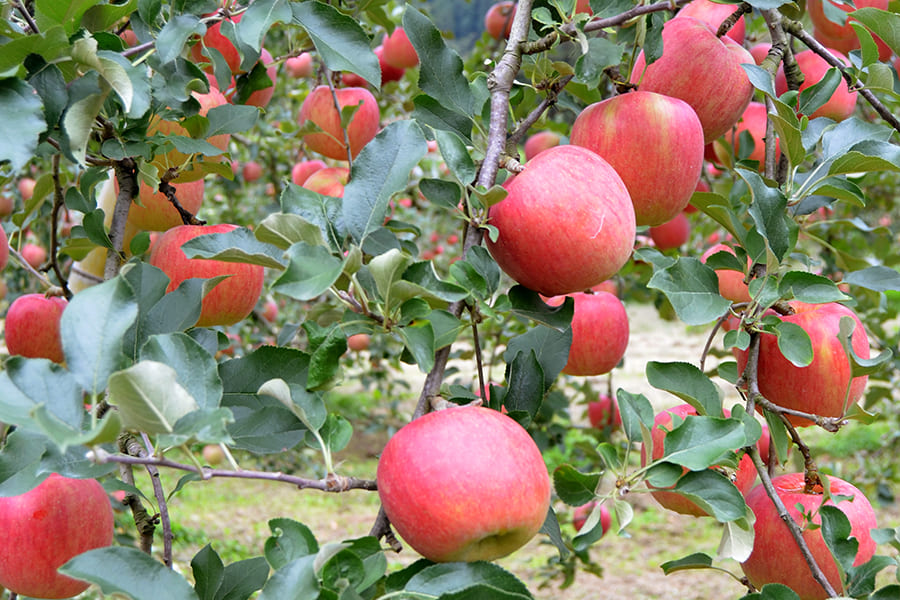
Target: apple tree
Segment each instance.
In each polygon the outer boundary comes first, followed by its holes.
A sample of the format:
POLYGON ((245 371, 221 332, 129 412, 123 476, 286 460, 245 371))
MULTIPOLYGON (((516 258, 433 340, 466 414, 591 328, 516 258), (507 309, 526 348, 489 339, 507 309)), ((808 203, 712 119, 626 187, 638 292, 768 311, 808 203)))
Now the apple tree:
POLYGON ((719 550, 671 558, 663 571, 708 568, 731 573, 753 598, 899 597, 882 572, 897 561, 875 547, 900 549, 899 530, 878 527, 861 489, 822 471, 802 434, 812 426, 839 435, 849 421, 898 420, 892 401, 900 278, 891 230, 900 161, 897 72, 889 57, 900 52, 900 15, 895 4, 809 3, 757 0, 740 3, 526 0, 492 11, 505 19, 466 51, 453 47, 427 3, 211 0, 13 1, 4 3, 0 53, 0 206, 11 259, 5 275, 10 299, 53 297, 21 319, 10 305, 4 337, 9 355, 0 374, 0 496, 14 500, 59 477, 99 481, 128 507, 133 542, 66 549, 43 533, 0 547, 0 581, 13 595, 52 596, 57 575, 94 585, 87 594, 151 598, 529 598, 529 586, 492 562, 539 533, 557 546, 559 571, 598 570, 590 555, 615 513, 619 533, 631 526, 633 494, 651 493, 721 525, 719 550), (185 487, 224 477, 291 485, 303 493, 380 493, 384 503, 365 538, 327 541, 295 516, 270 520, 271 535, 257 555, 225 565, 212 539, 186 565, 175 564, 168 500, 185 487), (680 362, 649 361, 645 380, 686 407, 659 416, 647 396, 610 384, 622 426, 612 437, 572 437, 570 406, 622 357, 592 365, 593 353, 628 340, 615 297, 585 317, 609 277, 625 302, 653 301, 664 315, 709 331, 708 351, 680 362), (353 437, 355 423, 329 400, 356 360, 348 350, 368 346, 387 366, 370 363, 362 381, 389 394, 402 387, 409 364, 425 376, 389 456, 403 457, 367 477, 348 476, 333 458, 353 437), (290 455, 306 447, 317 451, 320 464, 304 476, 240 465, 236 457, 290 455), (15 589, 25 551, 56 561, 37 587, 15 589), (517 146, 538 129, 554 132, 548 147, 526 161, 517 146), (386 556, 408 544, 424 558, 391 573, 386 556), (663 243, 660 230, 676 218, 696 228, 693 237, 663 243), (591 507, 575 535, 562 517, 575 507, 591 507), (402 433, 439 421, 449 424, 425 436, 402 433), (175 489, 165 489, 160 471, 180 474, 175 489), (799 472, 779 474, 792 449, 799 472), (447 365, 461 355, 471 359, 466 373, 447 365), (574 459, 544 465, 538 452, 574 459), (61 356, 39 341, 49 336, 62 348, 61 356), (755 59, 749 39, 769 44, 755 59))

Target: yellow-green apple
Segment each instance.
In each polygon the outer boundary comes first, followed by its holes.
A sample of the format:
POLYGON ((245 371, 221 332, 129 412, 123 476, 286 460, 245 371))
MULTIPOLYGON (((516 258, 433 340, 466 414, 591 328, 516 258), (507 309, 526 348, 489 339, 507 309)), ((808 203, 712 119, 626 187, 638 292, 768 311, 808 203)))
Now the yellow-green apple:
MULTIPOLYGON (((720 26, 736 9, 736 5, 719 3, 708 0, 693 0, 677 12, 676 18, 693 17, 706 23, 716 32, 720 26)), ((746 25, 742 15, 726 35, 740 45, 744 42, 746 25)))
POLYGON ((495 39, 508 38, 516 10, 516 2, 509 0, 493 4, 486 13, 484 21, 485 29, 491 37, 495 39))
POLYGON ((383 47, 384 51, 383 58, 388 65, 401 69, 412 68, 419 64, 419 59, 416 51, 403 28, 398 27, 383 41, 383 47))
MULTIPOLYGON (((823 2, 828 2, 832 7, 848 13, 858 9, 870 7, 888 11, 889 0, 856 0, 852 5, 830 0, 808 0, 806 8, 813 25, 813 34, 816 39, 825 46, 839 51, 846 54, 855 49, 860 49, 860 41, 850 22, 857 20, 852 17, 846 17, 846 21, 843 25, 829 20, 824 11, 823 2)), ((879 59, 886 62, 893 53, 890 48, 879 36, 873 34, 879 53, 879 59)))
POLYGON ((225 460, 225 455, 220 445, 216 444, 206 444, 202 449, 202 456, 207 465, 214 466, 221 464, 225 460))
MULTIPOLYGON (((575 508, 573 512, 572 522, 576 532, 579 532, 583 527, 591 513, 594 511, 598 503, 597 501, 592 501, 575 508)), ((599 508, 600 513, 601 537, 610 530, 612 522, 611 515, 605 504, 601 504, 599 508)))
MULTIPOLYGON (((128 223, 139 229, 147 231, 163 231, 183 223, 181 215, 168 199, 166 195, 159 191, 151 188, 143 180, 140 184, 138 202, 133 203, 129 210, 128 223)), ((202 205, 204 197, 205 183, 203 179, 199 179, 189 182, 172 184, 175 189, 176 197, 183 208, 196 215, 202 205)))
POLYGON ((4 191, 0 191, 0 218, 4 218, 10 215, 14 212, 15 203, 14 199, 11 194, 4 191))
MULTIPOLYGON (((580 376, 593 376, 608 373, 620 362, 626 351, 629 335, 629 320, 624 306, 616 295, 606 292, 577 292, 568 295, 574 299, 574 311, 571 324, 572 339, 567 362, 562 371, 566 374, 580 376)), ((565 300, 564 295, 548 299, 549 305, 559 305, 565 300)))
MULTIPOLYGON (((340 114, 335 106, 330 88, 324 84, 313 89, 303 101, 296 121, 302 125, 307 121, 311 121, 320 128, 322 132, 310 133, 303 136, 304 141, 309 149, 336 160, 348 160, 347 147, 341 124, 340 114)), ((362 148, 377 134, 379 127, 380 111, 375 98, 367 89, 360 87, 348 87, 334 90, 339 107, 358 106, 346 130, 351 155, 355 158, 362 148)))
POLYGON ((313 160, 302 160, 298 162, 292 167, 291 176, 292 182, 297 185, 302 185, 308 178, 311 174, 319 170, 327 167, 327 164, 320 160, 317 159, 313 160))
POLYGON ((206 259, 188 259, 181 248, 184 243, 198 236, 216 233, 226 233, 238 228, 230 223, 207 226, 183 225, 172 228, 163 233, 152 246, 149 262, 163 271, 171 279, 166 292, 172 291, 185 280, 191 278, 210 278, 220 276, 230 276, 217 285, 203 298, 201 314, 195 326, 202 327, 235 324, 248 316, 255 306, 262 292, 264 273, 263 266, 206 259))
MULTIPOLYGON (((830 497, 827 501, 820 486, 807 493, 804 473, 789 473, 772 478, 772 483, 788 514, 800 527, 811 554, 831 585, 842 595, 843 587, 839 569, 823 538, 821 528, 811 526, 821 524, 820 508, 824 505, 835 506, 847 516, 851 526, 851 535, 859 544, 853 565, 858 566, 867 561, 874 555, 876 545, 869 532, 877 526, 874 510, 865 495, 852 484, 834 476, 819 474, 828 479, 831 496, 845 496, 853 498, 836 503, 830 497), (805 515, 813 515, 810 520, 805 515)), ((755 515, 753 549, 748 559, 741 564, 742 571, 757 589, 768 583, 780 583, 789 587, 803 600, 818 600, 830 597, 811 575, 810 568, 764 487, 760 483, 746 495, 746 503, 755 515)))
MULTIPOLYGON (((209 63, 210 59, 203 55, 202 51, 204 47, 213 48, 221 53, 230 70, 234 73, 240 73, 241 56, 239 52, 232 41, 225 36, 221 31, 221 22, 217 22, 208 27, 206 32, 200 41, 191 47, 191 53, 195 63, 209 63)), ((230 16, 228 18, 235 26, 241 20, 243 13, 230 16)), ((206 69, 211 73, 211 68, 206 69)))
POLYGON ((242 168, 242 176, 245 181, 250 182, 260 179, 263 173, 263 167, 257 162, 252 160, 245 163, 242 168))
POLYGON ((18 355, 30 358, 46 358, 59 364, 64 361, 60 330, 60 320, 67 303, 64 297, 49 297, 39 293, 21 295, 13 301, 8 310, 4 324, 5 342, 10 355, 18 355))
POLYGON ((510 554, 526 543, 540 530, 548 513, 551 490, 550 479, 539 449, 526 431, 515 421, 502 413, 479 406, 464 406, 431 412, 402 427, 388 442, 381 455, 377 470, 378 493, 386 514, 402 539, 424 557, 437 562, 493 560, 510 554))
POLYGON ((324 195, 339 197, 343 196, 344 188, 349 181, 350 171, 345 167, 326 167, 312 173, 304 182, 302 187, 324 195))
POLYGON ((526 139, 524 143, 524 152, 526 161, 531 159, 542 151, 560 144, 561 138, 558 133, 548 130, 537 132, 526 139))
MULTIPOLYGON (((849 117, 855 109, 857 97, 857 92, 849 89, 846 81, 842 77, 839 85, 827 102, 811 114, 809 118, 824 116, 837 121, 841 121, 849 117)), ((805 78, 799 89, 803 90, 819 82, 831 67, 826 60, 811 50, 800 51, 795 56, 797 63, 805 78)), ((788 91, 788 87, 783 67, 779 67, 775 80, 775 91, 780 95, 788 91)), ((849 66, 850 62, 843 54, 833 49, 829 49, 835 56, 845 64, 849 66)))
MULTIPOLYGON (((181 168, 186 164, 190 156, 174 148, 165 153, 155 156, 152 162, 162 173, 170 168, 181 168)), ((226 104, 228 99, 217 88, 211 87, 209 92, 204 94, 193 92, 192 96, 199 102, 200 106, 198 113, 202 116, 206 116, 211 108, 226 104)), ((155 117, 148 128, 148 135, 160 134, 165 135, 177 135, 190 137, 189 132, 178 122, 165 120, 155 117)), ((230 139, 230 134, 220 134, 209 137, 205 140, 222 151, 227 150, 230 139)), ((216 162, 222 160, 223 155, 203 157, 203 161, 216 162)), ((203 174, 199 172, 192 179, 200 178, 203 174)), ((184 177, 178 179, 184 180, 184 177)))
POLYGON ((17 188, 22 198, 22 200, 26 202, 32 198, 36 182, 33 178, 27 177, 22 177, 17 184, 17 188))
MULTIPOLYGON (((724 134, 724 141, 731 145, 735 156, 740 156, 740 134, 745 131, 750 135, 754 142, 753 151, 744 160, 759 161, 758 170, 763 171, 765 167, 765 136, 768 116, 765 104, 758 102, 752 102, 747 106, 736 126, 724 134)), ((727 150, 721 139, 712 142, 721 148, 721 152, 725 153, 727 150)), ((776 137, 775 146, 775 153, 777 157, 780 150, 780 142, 776 137)))
POLYGON ((523 171, 504 183, 508 195, 489 209, 489 224, 497 228, 497 241, 486 240, 489 250, 502 269, 511 277, 524 286, 548 296, 560 295, 585 290, 611 277, 627 262, 632 253, 636 227, 632 202, 622 179, 606 161, 594 152, 580 146, 565 145, 549 148, 527 162, 523 171))
POLYGON ((617 403, 613 398, 605 394, 601 394, 597 400, 588 403, 587 412, 588 419, 592 427, 600 429, 604 429, 608 428, 612 430, 618 429, 622 425, 621 416, 617 403))
MULTIPOLYGON (((716 273, 718 280, 718 286, 720 295, 725 298, 734 302, 740 303, 749 302, 751 299, 748 286, 744 281, 745 276, 744 272, 728 269, 716 269, 716 273)), ((707 249, 701 256, 701 262, 706 263, 709 257, 719 252, 724 252, 735 255, 734 249, 722 243, 718 243, 707 249)))
POLYGON ((368 349, 370 342, 370 335, 363 333, 360 333, 349 336, 347 339, 347 345, 350 350, 356 352, 360 352, 368 349))
MULTIPOLYGON (((688 404, 682 404, 665 410, 657 414, 651 431, 652 445, 652 460, 657 460, 663 458, 665 451, 665 439, 669 431, 673 429, 673 415, 683 420, 688 416, 697 415, 696 409, 688 404)), ((652 490, 651 495, 663 507, 678 513, 698 517, 707 516, 707 512, 691 500, 676 492, 652 486, 648 481, 647 486, 652 490)), ((755 467, 749 455, 742 454, 737 467, 730 476, 731 480, 742 494, 749 492, 756 478, 757 474, 755 467)), ((643 466, 648 463, 646 449, 642 444, 641 453, 641 462, 643 466)), ((727 409, 724 415, 729 416, 727 409)))
POLYGON ((570 143, 587 148, 597 153, 613 167, 623 180, 633 203, 637 225, 660 225, 672 219, 687 206, 702 172, 704 149, 704 135, 701 123, 692 107, 682 100, 647 91, 638 91, 612 97, 590 105, 581 111, 571 128, 570 143))
MULTIPOLYGON (((851 377, 851 364, 838 337, 841 318, 850 318, 855 322, 851 344, 854 352, 861 358, 869 358, 869 345, 866 331, 858 317, 850 308, 838 303, 808 304, 797 301, 790 301, 793 314, 777 316, 781 321, 799 326, 809 335, 813 352, 812 362, 804 367, 793 365, 780 351, 776 334, 761 332, 757 376, 761 394, 768 400, 782 407, 826 417, 840 417, 863 396, 868 376, 851 377)), ((739 372, 743 372, 747 362, 747 351, 734 350, 739 372)), ((786 415, 794 426, 811 426, 814 422, 802 417, 786 415)))
POLYGON ((57 573, 57 569, 74 557, 90 550, 113 545, 114 517, 111 503, 103 487, 95 479, 73 479, 52 473, 38 486, 21 495, 0 498, 0 585, 21 596, 51 599, 71 598, 88 588, 89 583, 57 573))
POLYGON ((660 225, 654 226, 649 228, 648 232, 656 248, 663 251, 678 248, 687 243, 690 237, 691 226, 690 221, 683 211, 668 221, 660 225))
POLYGON ((310 77, 313 73, 312 56, 307 52, 302 52, 297 56, 286 59, 284 65, 285 71, 292 77, 297 78, 310 77))
POLYGON ((770 42, 761 42, 751 47, 749 51, 754 60, 757 65, 761 65, 767 56, 772 46, 770 42))
POLYGON ((4 229, 0 226, 0 271, 4 270, 8 262, 9 250, 8 237, 4 229))
POLYGON ((20 252, 25 261, 32 267, 35 269, 39 269, 47 259, 47 250, 38 244, 32 242, 28 242, 23 245, 20 252))
POLYGON ((661 58, 647 67, 642 51, 637 58, 631 76, 631 83, 639 83, 641 91, 655 92, 684 100, 694 109, 703 127, 705 143, 708 143, 721 136, 737 122, 752 97, 754 89, 740 64, 744 63, 755 64, 748 51, 727 37, 718 38, 708 25, 691 17, 674 18, 664 24, 662 35, 664 48, 661 58))

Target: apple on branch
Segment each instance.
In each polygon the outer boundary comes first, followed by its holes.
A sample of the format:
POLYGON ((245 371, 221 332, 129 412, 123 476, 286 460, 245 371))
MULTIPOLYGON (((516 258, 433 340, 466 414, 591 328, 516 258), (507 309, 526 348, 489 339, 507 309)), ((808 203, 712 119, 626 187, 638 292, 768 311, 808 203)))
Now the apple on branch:
MULTIPOLYGON (((320 85, 310 92, 302 104, 296 120, 302 125, 309 120, 323 131, 304 134, 303 139, 308 148, 329 158, 346 161, 348 156, 343 129, 341 127, 341 116, 335 105, 331 89, 325 85, 320 85)), ((377 134, 379 127, 380 112, 376 99, 367 89, 360 87, 337 88, 334 92, 340 109, 352 106, 359 106, 347 126, 346 134, 349 141, 350 153, 354 158, 369 141, 377 134)))
POLYGON ((49 297, 39 293, 24 294, 15 299, 8 309, 4 325, 5 342, 10 355, 18 355, 30 358, 45 358, 61 364, 64 360, 60 328, 60 320, 67 303, 65 298, 57 296, 49 297))

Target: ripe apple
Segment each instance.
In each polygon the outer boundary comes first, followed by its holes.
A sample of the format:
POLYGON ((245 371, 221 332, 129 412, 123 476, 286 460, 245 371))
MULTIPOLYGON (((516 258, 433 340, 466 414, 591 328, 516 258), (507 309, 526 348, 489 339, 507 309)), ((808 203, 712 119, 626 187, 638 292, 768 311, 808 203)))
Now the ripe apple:
POLYGON ((48 297, 39 293, 21 295, 13 301, 7 312, 4 328, 6 345, 10 355, 19 355, 30 358, 45 358, 61 364, 64 360, 60 330, 60 320, 67 303, 64 297, 48 297))
POLYGON ((238 227, 230 223, 208 226, 181 225, 170 229, 163 233, 152 246, 149 262, 164 271, 170 280, 167 291, 172 291, 185 280, 191 278, 208 278, 226 275, 230 276, 214 287, 203 299, 201 314, 195 326, 202 327, 235 324, 249 315, 259 299, 263 286, 264 270, 263 266, 203 259, 188 259, 181 248, 182 244, 198 236, 215 233, 225 233, 238 227))
POLYGON ((302 187, 324 195, 339 197, 343 196, 344 188, 349 181, 350 171, 344 167, 327 167, 316 171, 309 176, 304 182, 302 187))
POLYGON ((391 66, 400 69, 413 68, 419 64, 419 58, 414 47, 409 40, 407 35, 403 28, 397 27, 385 40, 383 43, 384 52, 383 57, 385 62, 391 66))
POLYGON ((368 349, 370 342, 370 335, 363 333, 362 333, 352 335, 347 338, 347 345, 350 350, 356 352, 360 352, 368 349))
MULTIPOLYGON (((653 446, 652 459, 656 460, 663 457, 665 449, 665 438, 668 432, 673 429, 673 414, 683 420, 687 416, 698 414, 690 404, 683 404, 664 410, 656 415, 651 433, 653 446)), ((653 489, 651 494, 658 503, 663 507, 678 513, 698 517, 707 515, 706 511, 689 499, 676 492, 665 491, 661 488, 657 488, 647 483, 648 488, 653 489)), ((745 495, 751 488, 756 478, 757 474, 755 467, 749 455, 743 453, 731 481, 745 495)), ((646 450, 642 444, 641 455, 641 465, 647 464, 646 450)), ((730 416, 726 409, 725 415, 730 416)))
POLYGON ((302 52, 297 56, 286 59, 284 65, 285 71, 291 76, 295 78, 311 77, 313 73, 312 55, 307 52, 302 52))
POLYGON ((597 153, 612 166, 621 177, 633 202, 637 225, 660 225, 670 220, 687 206, 702 172, 704 145, 703 127, 694 110, 684 101, 648 91, 639 91, 620 95, 589 105, 577 117, 572 127, 570 139, 571 144, 585 147, 597 153))
POLYGON ((0 272, 7 266, 9 255, 9 250, 8 237, 4 229, 0 226, 0 272))
POLYGON ((35 269, 39 269, 47 259, 47 251, 41 246, 35 243, 28 242, 24 244, 21 249, 21 255, 28 264, 35 269))
POLYGON ((15 201, 11 194, 0 190, 0 218, 6 218, 14 212, 15 205, 15 201))
POLYGON ((524 152, 526 161, 531 159, 542 151, 560 144, 561 140, 560 135, 555 132, 548 130, 544 130, 536 133, 528 137, 524 144, 524 152))
MULTIPOLYGON (((809 0, 807 4, 807 11, 813 24, 813 34, 816 39, 825 46, 839 51, 846 54, 855 49, 860 49, 860 41, 850 22, 856 20, 852 17, 848 17, 845 24, 841 25, 828 19, 824 13, 823 0, 809 0)), ((854 6, 829 0, 824 0, 829 2, 832 7, 837 8, 847 13, 866 7, 871 7, 883 10, 888 10, 888 0, 855 0, 854 6)), ((892 53, 889 46, 879 37, 873 34, 879 53, 879 60, 888 61, 892 53)))
MULTIPOLYGON (((575 508, 573 515, 572 522, 576 532, 580 531, 591 514, 597 505, 597 501, 592 501, 575 508)), ((600 523, 602 532, 601 537, 610 530, 612 522, 611 515, 605 504, 602 504, 599 509, 600 511, 600 523)))
MULTIPOLYGON (((204 94, 193 91, 192 96, 199 102, 200 106, 198 113, 202 116, 206 116, 211 108, 226 104, 228 99, 217 88, 211 87, 209 92, 204 94)), ((148 135, 160 134, 164 135, 178 135, 190 137, 189 132, 179 123, 172 121, 162 120, 156 116, 148 128, 148 135)), ((163 154, 154 157, 153 163, 162 172, 171 167, 183 167, 190 157, 174 148, 163 154)), ((223 151, 227 150, 230 139, 230 134, 221 134, 209 137, 206 141, 223 151)), ((205 157, 204 160, 217 161, 222 160, 222 155, 210 157, 205 157)), ((202 177, 202 173, 195 177, 202 177)))
POLYGON ((630 82, 640 84, 640 89, 682 99, 694 109, 703 127, 705 143, 708 143, 721 136, 737 122, 753 95, 753 87, 740 63, 755 64, 749 52, 728 37, 718 38, 708 25, 691 17, 674 18, 664 24, 662 35, 664 46, 662 57, 647 68, 642 51, 636 59, 630 82))
POLYGON ((672 219, 662 224, 649 228, 649 234, 657 249, 664 251, 678 248, 687 243, 690 237, 691 224, 688 218, 684 212, 680 212, 672 219))
POLYGON ((635 233, 634 209, 625 185, 612 167, 596 153, 578 146, 562 145, 543 151, 526 164, 523 171, 503 184, 509 195, 489 209, 489 223, 500 232, 496 241, 486 240, 489 250, 502 269, 520 284, 547 296, 560 295, 585 290, 611 277, 627 262, 632 253, 635 233))
MULTIPOLYGON (((708 24, 713 31, 717 31, 723 21, 735 12, 736 6, 732 4, 722 4, 708 0, 693 0, 677 12, 676 18, 693 17, 708 24)), ((746 24, 742 15, 726 35, 738 44, 744 43, 746 24)))
MULTIPOLYGON (((744 281, 745 273, 729 269, 719 269, 715 271, 718 279, 719 292, 721 296, 733 302, 740 303, 749 302, 751 299, 749 292, 748 286, 744 281)), ((718 252, 725 252, 735 255, 733 248, 719 242, 707 249, 701 256, 701 262, 706 263, 709 257, 718 252)))
MULTIPOLYGON (((830 551, 824 541, 820 528, 808 528, 808 523, 796 506, 801 505, 805 514, 813 514, 812 523, 821 524, 820 508, 823 504, 837 507, 846 515, 851 525, 851 535, 860 543, 853 566, 863 564, 874 555, 876 545, 869 532, 877 526, 874 510, 865 495, 853 485, 837 477, 819 474, 828 478, 832 495, 851 496, 852 500, 835 503, 830 499, 825 502, 821 488, 811 493, 804 493, 805 483, 803 473, 789 473, 772 478, 772 482, 789 515, 803 530, 803 536, 816 562, 834 588, 840 593, 843 588, 838 568, 830 551)), ((758 485, 746 495, 747 506, 755 513, 753 552, 741 566, 744 573, 752 584, 758 588, 768 583, 780 583, 789 587, 804 600, 826 599, 828 595, 813 578, 809 568, 788 529, 762 485, 758 485)))
MULTIPOLYGON (((724 134, 724 140, 732 146, 735 156, 739 156, 740 144, 740 134, 744 131, 748 131, 754 142, 753 150, 745 160, 758 161, 761 173, 765 168, 765 136, 768 116, 765 104, 758 102, 751 102, 747 107, 735 127, 724 134)), ((713 142, 723 152, 727 152, 720 139, 713 142)), ((780 144, 777 138, 775 144, 776 157, 780 150, 780 144)))
MULTIPOLYGON (((268 50, 262 48, 260 54, 259 63, 266 67, 266 73, 272 84, 264 88, 253 91, 250 95, 244 102, 245 105, 256 106, 264 109, 269 103, 275 92, 275 83, 277 76, 277 66, 268 50)), ((231 101, 235 100, 235 94, 232 94, 231 101)))
MULTIPOLYGON (((192 57, 195 63, 207 63, 211 60, 202 54, 203 47, 213 48, 220 52, 232 73, 240 73, 241 56, 231 40, 226 37, 221 31, 221 22, 218 22, 208 27, 207 31, 202 37, 201 41, 192 46, 191 51, 192 57)), ((236 25, 241 20, 243 13, 230 16, 227 19, 236 25)), ((211 72, 211 67, 207 70, 211 72)))
POLYGON ((132 47, 138 45, 138 40, 136 35, 134 31, 130 29, 126 29, 119 34, 119 36, 128 47, 132 47))
POLYGON ((29 177, 22 177, 17 184, 17 188, 24 202, 26 202, 32 198, 36 182, 35 180, 29 177))
POLYGON ((274 322, 278 315, 279 311, 278 304, 274 300, 270 299, 264 303, 263 308, 260 314, 263 319, 269 322, 274 322))
MULTIPOLYGON (((347 160, 347 147, 344 142, 344 132, 341 127, 340 115, 334 104, 330 88, 324 84, 313 89, 304 100, 296 120, 301 124, 312 120, 323 132, 305 134, 303 138, 308 148, 330 158, 337 160, 347 160)), ((341 109, 348 106, 359 106, 347 127, 351 155, 355 158, 359 151, 377 134, 379 127, 380 111, 375 98, 367 89, 360 87, 350 87, 334 90, 341 109)))
POLYGON ((258 162, 250 160, 242 166, 242 177, 247 182, 252 182, 260 179, 263 173, 263 168, 258 162))
POLYGON ((495 39, 508 38, 511 30, 512 22, 515 16, 516 8, 516 3, 510 0, 496 3, 489 8, 485 15, 485 29, 491 37, 495 39))
POLYGON ((493 560, 510 554, 530 540, 542 527, 550 505, 550 479, 540 451, 528 433, 516 421, 501 413, 481 406, 465 406, 431 412, 402 427, 388 442, 380 458, 377 470, 378 493, 387 516, 401 537, 424 557, 437 562, 493 560))
POLYGON ((316 159, 314 160, 303 160, 296 163, 293 167, 291 173, 291 179, 294 184, 302 186, 311 174, 319 170, 327 167, 327 164, 320 160, 316 159))
MULTIPOLYGON (((845 394, 849 391, 846 403, 848 409, 863 396, 868 376, 851 377, 851 365, 838 338, 841 317, 850 317, 856 322, 851 343, 854 352, 861 358, 869 358, 869 345, 866 332, 858 317, 850 308, 838 303, 807 304, 792 300, 789 304, 795 314, 779 316, 780 320, 800 326, 809 335, 814 355, 813 361, 806 367, 794 366, 779 350, 776 334, 761 333, 759 353, 758 376, 760 391, 765 398, 779 406, 827 417, 839 417, 844 414, 845 394)), ((743 371, 747 363, 747 351, 735 350, 739 373, 743 371)), ((786 415, 794 426, 811 426, 813 422, 804 418, 786 415)))
POLYGON ((589 15, 593 15, 593 12, 590 6, 590 0, 577 0, 576 3, 575 13, 586 13, 589 15))
POLYGON ((588 403, 587 414, 590 423, 592 427, 600 429, 609 428, 613 430, 618 429, 622 423, 620 414, 617 403, 613 398, 605 394, 601 394, 597 400, 588 403))
MULTIPOLYGON (((574 312, 571 325, 572 331, 572 339, 567 362, 562 372, 570 375, 583 376, 601 375, 610 372, 620 362, 626 351, 629 335, 629 324, 624 305, 614 294, 602 292, 580 292, 569 294, 574 299, 574 312)), ((553 305, 563 304, 564 295, 548 299, 548 304, 553 305)))
POLYGON ((772 46, 770 42, 761 42, 751 47, 749 51, 757 65, 761 65, 767 56, 772 46))
POLYGON ((52 599, 71 598, 88 588, 89 583, 56 573, 57 569, 72 558, 89 550, 113 545, 114 517, 110 501, 103 487, 95 479, 72 479, 53 473, 39 485, 23 495, 0 498, 0 585, 21 596, 52 599))
POLYGON ((373 51, 378 58, 381 71, 381 83, 383 87, 387 82, 398 81, 402 78, 405 72, 405 69, 388 63, 384 57, 384 50, 383 46, 377 46, 373 51))
MULTIPOLYGON (((855 109, 857 97, 857 91, 850 91, 846 81, 842 78, 838 87, 828 101, 808 117, 812 118, 823 116, 837 121, 841 121, 849 117, 855 109)), ((804 81, 800 86, 801 91, 819 82, 831 67, 824 59, 811 50, 805 50, 796 54, 795 57, 798 65, 805 77, 804 81)), ((782 67, 779 67, 775 80, 776 93, 780 95, 788 91, 787 81, 782 67)), ((845 55, 835 50, 829 49, 836 57, 847 65, 851 64, 845 55)))
MULTIPOLYGON (((129 210, 128 223, 136 228, 147 231, 163 231, 183 223, 182 217, 164 194, 140 181, 138 202, 133 203, 129 210)), ((176 191, 176 197, 183 208, 195 215, 200 210, 204 197, 205 183, 203 178, 189 182, 172 184, 176 191)), ((117 182, 115 188, 118 193, 117 182)))
POLYGON ((225 460, 225 455, 221 447, 217 444, 206 444, 202 449, 202 456, 207 465, 214 466, 221 464, 225 460))

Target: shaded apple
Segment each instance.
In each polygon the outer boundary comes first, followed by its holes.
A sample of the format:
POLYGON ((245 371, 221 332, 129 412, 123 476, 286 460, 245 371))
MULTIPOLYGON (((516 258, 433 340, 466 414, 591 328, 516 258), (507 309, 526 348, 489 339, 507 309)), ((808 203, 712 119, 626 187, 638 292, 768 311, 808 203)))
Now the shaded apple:
MULTIPOLYGON (((302 137, 308 148, 329 158, 346 161, 348 157, 340 114, 335 106, 329 86, 321 85, 312 90, 304 100, 296 120, 302 125, 309 121, 315 124, 322 132, 308 133, 302 137)), ((347 127, 347 137, 351 155, 355 158, 359 151, 378 133, 380 114, 376 99, 367 89, 360 87, 349 87, 335 90, 338 104, 341 109, 350 106, 359 106, 347 127)))
POLYGON ((680 212, 672 219, 660 225, 649 228, 649 234, 654 243, 655 247, 660 250, 669 250, 678 248, 686 244, 690 237, 691 226, 690 221, 684 212, 680 212))
MULTIPOLYGON (((857 92, 850 90, 846 81, 842 77, 839 85, 828 101, 809 116, 810 119, 823 116, 839 122, 851 116, 856 106, 857 92)), ((799 89, 804 90, 820 81, 831 67, 826 60, 811 50, 806 50, 795 54, 797 63, 805 78, 799 89)), ((783 67, 779 67, 775 80, 776 93, 780 95, 788 92, 788 86, 783 67)), ((846 65, 850 65, 849 59, 838 51, 831 49, 832 53, 846 65)))

